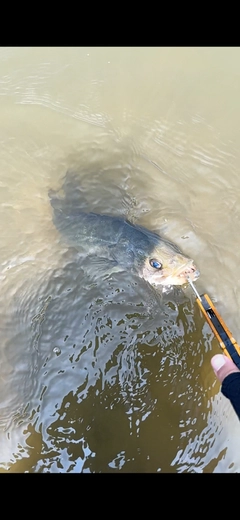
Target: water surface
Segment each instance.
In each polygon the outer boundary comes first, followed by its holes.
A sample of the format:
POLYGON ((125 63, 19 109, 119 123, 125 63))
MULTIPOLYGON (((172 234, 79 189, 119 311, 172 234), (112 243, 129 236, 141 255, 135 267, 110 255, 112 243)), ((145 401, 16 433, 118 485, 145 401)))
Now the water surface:
POLYGON ((92 211, 125 217, 158 232, 175 243, 195 261, 202 274, 196 285, 200 293, 207 291, 235 336, 240 342, 239 321, 240 309, 238 272, 240 243, 239 232, 240 209, 239 102, 240 73, 239 48, 2 48, 0 54, 0 110, 1 116, 0 147, 1 335, 0 358, 0 467, 2 472, 235 472, 240 470, 239 439, 239 423, 228 401, 222 396, 210 366, 211 355, 219 352, 218 344, 200 313, 189 288, 175 289, 163 295, 137 277, 115 275, 109 280, 86 277, 77 254, 64 241, 54 226, 47 191, 60 188, 67 170, 77 171, 81 182, 86 206, 92 211))

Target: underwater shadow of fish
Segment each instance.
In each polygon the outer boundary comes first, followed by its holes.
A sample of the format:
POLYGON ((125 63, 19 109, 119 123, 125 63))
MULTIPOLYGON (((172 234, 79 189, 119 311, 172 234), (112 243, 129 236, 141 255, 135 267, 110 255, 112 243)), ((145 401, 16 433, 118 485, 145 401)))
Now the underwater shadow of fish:
POLYGON ((189 277, 193 282, 198 278, 199 272, 191 259, 182 253, 178 247, 158 234, 138 225, 134 225, 129 221, 119 217, 83 211, 83 194, 79 185, 79 180, 75 174, 67 172, 61 190, 55 191, 49 189, 49 196, 53 211, 53 221, 56 227, 68 244, 81 253, 83 261, 81 267, 91 264, 91 270, 96 269, 98 273, 104 273, 109 274, 120 271, 130 272, 144 279, 153 285, 182 285, 187 282, 189 277), (58 196, 62 193, 64 197, 58 196))

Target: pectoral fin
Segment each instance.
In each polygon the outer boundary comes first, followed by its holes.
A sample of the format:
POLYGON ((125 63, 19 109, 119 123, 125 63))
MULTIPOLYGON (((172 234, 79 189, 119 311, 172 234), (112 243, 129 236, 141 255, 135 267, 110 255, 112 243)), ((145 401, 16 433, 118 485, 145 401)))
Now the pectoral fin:
POLYGON ((107 278, 114 273, 118 272, 123 271, 122 266, 115 260, 111 260, 107 258, 95 256, 89 256, 85 257, 81 266, 86 274, 92 278, 92 279, 107 278))

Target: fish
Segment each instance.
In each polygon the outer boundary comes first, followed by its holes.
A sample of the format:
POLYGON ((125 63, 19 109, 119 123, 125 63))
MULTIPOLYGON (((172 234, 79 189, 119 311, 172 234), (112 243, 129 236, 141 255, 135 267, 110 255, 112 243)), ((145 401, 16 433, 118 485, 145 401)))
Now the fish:
POLYGON ((81 253, 85 259, 89 259, 98 271, 104 270, 109 273, 121 271, 130 272, 142 278, 154 286, 179 286, 196 280, 200 273, 192 259, 181 252, 177 245, 157 233, 121 217, 83 211, 79 202, 81 195, 81 190, 75 183, 76 179, 66 176, 62 190, 64 194, 64 198, 59 197, 59 191, 49 190, 49 197, 53 212, 53 221, 59 232, 67 238, 67 242, 81 253))

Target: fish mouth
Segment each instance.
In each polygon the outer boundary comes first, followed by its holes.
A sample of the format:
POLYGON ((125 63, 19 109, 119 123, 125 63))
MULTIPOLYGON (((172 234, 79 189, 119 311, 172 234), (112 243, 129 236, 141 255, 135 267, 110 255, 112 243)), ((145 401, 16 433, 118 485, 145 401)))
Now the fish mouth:
POLYGON ((189 262, 183 266, 175 271, 170 269, 163 272, 157 277, 152 278, 152 283, 155 285, 182 285, 188 283, 189 279, 193 282, 196 281, 200 274, 200 272, 192 262, 190 264, 189 262))
POLYGON ((189 265, 189 264, 183 268, 179 273, 176 273, 179 278, 183 278, 185 283, 186 282, 187 282, 190 277, 191 282, 192 281, 196 281, 200 275, 200 272, 193 264, 189 265))

